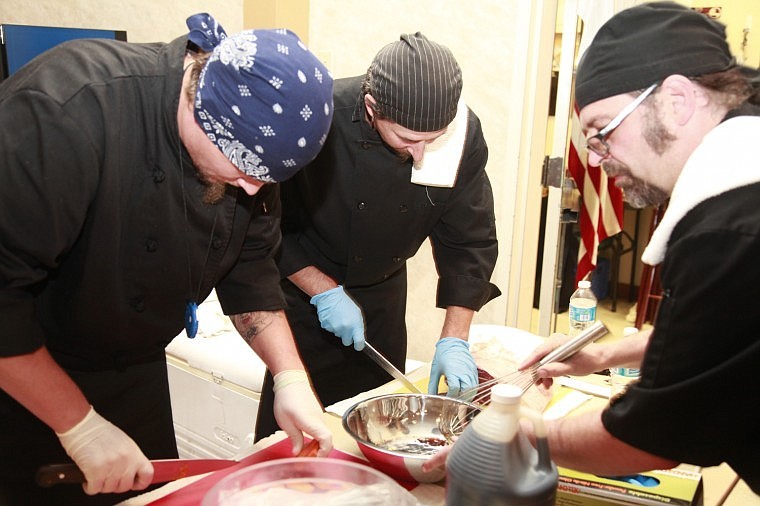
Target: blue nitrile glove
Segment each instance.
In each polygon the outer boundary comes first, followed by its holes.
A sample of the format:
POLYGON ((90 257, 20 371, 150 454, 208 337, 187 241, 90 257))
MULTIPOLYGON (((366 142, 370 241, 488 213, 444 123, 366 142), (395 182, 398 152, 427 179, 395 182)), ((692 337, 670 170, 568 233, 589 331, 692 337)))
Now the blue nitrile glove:
POLYGON ((603 478, 622 481, 630 484, 635 485, 646 487, 652 487, 656 486, 660 483, 658 479, 650 476, 639 474, 634 475, 614 476, 602 476, 603 478))
POLYGON ((322 328, 333 333, 340 338, 344 346, 349 346, 353 343, 354 349, 360 351, 364 348, 365 338, 365 324, 362 310, 345 291, 341 285, 330 290, 316 295, 311 298, 310 303, 317 308, 317 313, 322 328))
POLYGON ((428 393, 437 395, 439 382, 442 375, 446 377, 449 397, 457 397, 464 391, 478 386, 478 379, 477 366, 469 350, 469 343, 462 339, 454 337, 444 337, 437 342, 434 357, 432 362, 428 393))

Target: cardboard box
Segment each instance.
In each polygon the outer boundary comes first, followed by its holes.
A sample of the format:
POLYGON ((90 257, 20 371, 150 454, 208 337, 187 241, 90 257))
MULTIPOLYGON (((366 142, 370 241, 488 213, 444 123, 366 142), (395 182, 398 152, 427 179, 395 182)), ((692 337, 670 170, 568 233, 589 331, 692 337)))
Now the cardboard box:
POLYGON ((658 481, 654 486, 635 485, 618 479, 605 478, 560 467, 556 506, 594 506, 617 505, 659 505, 666 504, 680 506, 701 506, 703 502, 702 474, 693 466, 683 465, 670 470, 662 470, 640 473, 645 477, 658 481))

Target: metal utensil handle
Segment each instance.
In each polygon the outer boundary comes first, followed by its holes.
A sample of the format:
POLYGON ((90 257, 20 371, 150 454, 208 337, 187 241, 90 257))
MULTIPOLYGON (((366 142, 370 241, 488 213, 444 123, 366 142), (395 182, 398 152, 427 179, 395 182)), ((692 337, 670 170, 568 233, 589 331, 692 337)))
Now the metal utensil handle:
POLYGON ((395 379, 399 381, 408 389, 413 393, 423 393, 407 377, 386 358, 372 346, 369 342, 365 341, 365 346, 363 351, 395 379))
POLYGON ((538 362, 538 367, 551 362, 559 362, 571 356, 591 342, 595 341, 607 334, 609 330, 603 322, 598 321, 585 329, 575 337, 558 347, 538 362))

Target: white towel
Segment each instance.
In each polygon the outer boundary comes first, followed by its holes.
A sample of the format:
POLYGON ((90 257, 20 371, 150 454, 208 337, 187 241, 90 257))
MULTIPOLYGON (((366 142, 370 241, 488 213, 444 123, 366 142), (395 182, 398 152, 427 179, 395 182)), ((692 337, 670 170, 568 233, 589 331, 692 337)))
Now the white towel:
POLYGON ((671 234, 678 222, 692 209, 705 200, 733 189, 760 181, 760 117, 750 116, 740 116, 725 121, 708 133, 690 156, 676 182, 666 211, 641 257, 644 263, 654 266, 659 264, 664 260, 671 234))
POLYGON ((441 187, 454 187, 463 152, 467 132, 468 114, 468 109, 464 101, 460 99, 456 117, 448 127, 445 133, 426 146, 422 160, 414 164, 411 173, 411 182, 419 185, 441 187))

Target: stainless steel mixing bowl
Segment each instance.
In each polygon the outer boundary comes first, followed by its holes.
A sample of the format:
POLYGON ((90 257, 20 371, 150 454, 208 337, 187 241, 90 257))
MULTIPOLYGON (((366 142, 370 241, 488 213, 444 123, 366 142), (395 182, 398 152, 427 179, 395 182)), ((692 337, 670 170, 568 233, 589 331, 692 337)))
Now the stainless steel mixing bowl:
POLYGON ((345 412, 342 419, 344 429, 354 438, 363 454, 377 469, 402 481, 437 482, 445 476, 443 469, 426 473, 421 470, 422 464, 443 447, 451 443, 453 437, 458 436, 473 417, 480 412, 480 408, 465 401, 437 395, 403 393, 377 396, 356 403, 345 412))

